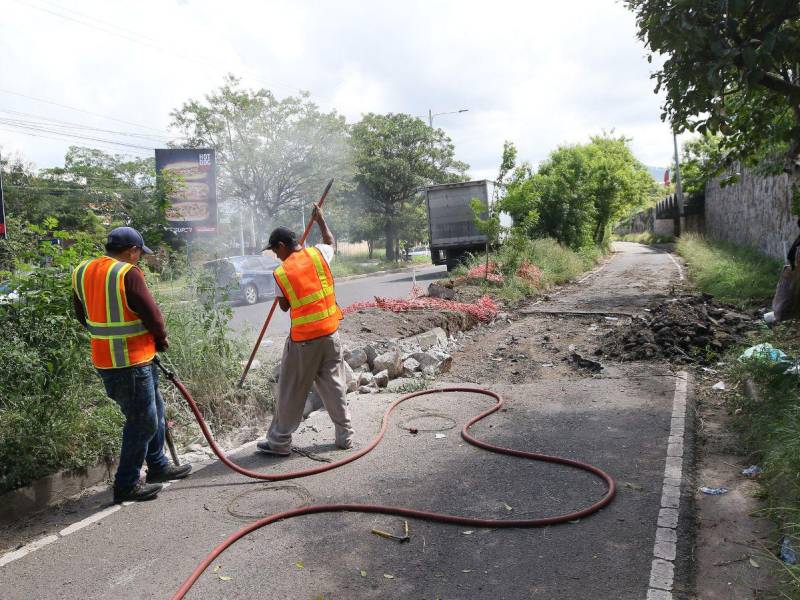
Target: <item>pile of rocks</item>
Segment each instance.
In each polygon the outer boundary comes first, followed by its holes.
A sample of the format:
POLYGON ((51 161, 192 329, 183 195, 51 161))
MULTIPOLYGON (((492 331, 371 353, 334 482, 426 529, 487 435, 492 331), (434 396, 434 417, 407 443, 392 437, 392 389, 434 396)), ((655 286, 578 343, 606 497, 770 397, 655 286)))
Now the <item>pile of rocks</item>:
MULTIPOLYGON (((456 347, 456 342, 441 328, 436 328, 412 337, 380 343, 372 343, 344 349, 345 368, 348 394, 364 394, 377 393, 381 391, 396 392, 415 386, 421 379, 432 378, 436 375, 450 370, 452 363, 451 351, 456 347)), ((321 399, 313 389, 307 398, 304 410, 304 418, 324 406, 321 399)), ((280 371, 280 360, 273 369, 274 393, 277 394, 277 383, 280 371)))
POLYGON ((414 380, 426 377, 433 378, 436 374, 449 371, 452 363, 452 356, 447 352, 453 343, 442 328, 438 327, 413 337, 397 340, 392 340, 383 344, 368 344, 364 346, 349 348, 344 351, 345 366, 349 392, 374 393, 386 388, 390 391, 401 388, 414 380))
POLYGON ((754 317, 736 311, 733 307, 717 302, 709 294, 681 295, 654 306, 646 317, 634 319, 629 326, 620 328, 607 334, 603 343, 595 353, 624 361, 644 360, 662 358, 681 363, 697 363, 704 364, 717 354, 741 340, 746 331, 753 328, 754 317))

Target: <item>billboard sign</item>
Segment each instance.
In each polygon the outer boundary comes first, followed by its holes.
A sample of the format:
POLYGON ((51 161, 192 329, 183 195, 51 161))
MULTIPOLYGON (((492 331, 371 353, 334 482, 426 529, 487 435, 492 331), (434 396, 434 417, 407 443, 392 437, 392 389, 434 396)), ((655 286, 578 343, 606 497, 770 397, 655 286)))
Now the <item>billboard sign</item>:
POLYGON ((211 149, 155 149, 156 172, 161 175, 166 171, 173 175, 175 179, 174 189, 167 195, 171 205, 166 211, 166 216, 170 230, 188 237, 198 235, 215 234, 217 230, 217 211, 215 165, 215 151, 211 149))

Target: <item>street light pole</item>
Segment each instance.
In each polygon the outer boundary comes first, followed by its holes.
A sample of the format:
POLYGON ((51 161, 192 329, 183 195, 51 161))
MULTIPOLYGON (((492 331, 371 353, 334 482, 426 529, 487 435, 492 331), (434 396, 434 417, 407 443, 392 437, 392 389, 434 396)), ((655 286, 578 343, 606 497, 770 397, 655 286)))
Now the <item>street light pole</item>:
POLYGON ((677 217, 675 223, 675 236, 678 237, 681 235, 681 216, 683 213, 683 195, 681 183, 680 169, 678 148, 677 141, 677 135, 675 130, 673 127, 674 156, 675 164, 676 198, 677 202, 677 217))
POLYGON ((433 118, 437 116, 447 115, 452 114, 457 114, 467 112, 470 110, 468 109, 462 109, 455 111, 436 113, 432 113, 432 109, 429 109, 428 115, 429 125, 433 129, 433 118))

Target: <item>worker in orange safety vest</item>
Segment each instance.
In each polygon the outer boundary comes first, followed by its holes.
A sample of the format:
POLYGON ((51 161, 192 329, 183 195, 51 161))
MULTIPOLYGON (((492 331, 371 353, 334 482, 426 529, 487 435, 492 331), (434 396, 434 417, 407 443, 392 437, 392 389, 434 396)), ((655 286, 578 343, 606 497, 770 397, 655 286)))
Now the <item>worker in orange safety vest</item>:
POLYGON ((165 426, 163 399, 158 390, 158 372, 153 362, 157 351, 168 349, 167 334, 163 317, 147 287, 143 273, 136 265, 143 254, 151 254, 140 233, 131 227, 118 227, 109 232, 106 245, 106 255, 82 262, 72 273, 73 303, 76 316, 89 333, 93 363, 109 396, 118 404, 125 418, 119 464, 113 486, 114 503, 147 500, 155 497, 162 488, 163 482, 188 476, 192 465, 173 466, 164 454, 165 426), (145 460, 148 466, 146 482, 140 481, 140 471, 145 460))
POLYGON ((292 435, 300 424, 307 396, 313 388, 321 399, 335 427, 335 445, 344 450, 353 446, 353 433, 346 397, 346 378, 342 347, 338 331, 339 323, 343 316, 336 302, 333 277, 329 265, 334 257, 334 238, 320 209, 315 205, 312 218, 320 228, 322 243, 306 249, 300 245, 294 232, 284 227, 278 227, 271 234, 265 250, 272 250, 283 263, 274 271, 277 301, 282 310, 290 313, 291 325, 290 334, 285 343, 280 368, 277 397, 274 414, 265 439, 258 442, 258 450, 271 455, 286 456, 290 455, 292 435))

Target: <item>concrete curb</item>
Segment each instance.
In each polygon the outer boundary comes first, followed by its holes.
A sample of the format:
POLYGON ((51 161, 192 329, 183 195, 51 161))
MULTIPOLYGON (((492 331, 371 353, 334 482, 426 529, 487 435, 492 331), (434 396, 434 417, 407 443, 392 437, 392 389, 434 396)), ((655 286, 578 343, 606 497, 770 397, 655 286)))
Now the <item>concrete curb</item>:
MULTIPOLYGON (((409 267, 404 267, 395 269, 391 269, 362 274, 339 277, 334 277, 337 283, 361 279, 377 275, 400 273, 414 270, 417 266, 411 266, 409 267)), ((430 265, 426 264, 419 267, 420 268, 434 267, 438 265, 430 265)))
POLYGON ((35 481, 29 485, 6 493, 0 496, 0 523, 13 522, 24 516, 30 515, 58 504, 76 495, 89 488, 112 478, 116 462, 98 464, 85 470, 66 470, 55 473, 35 481))

